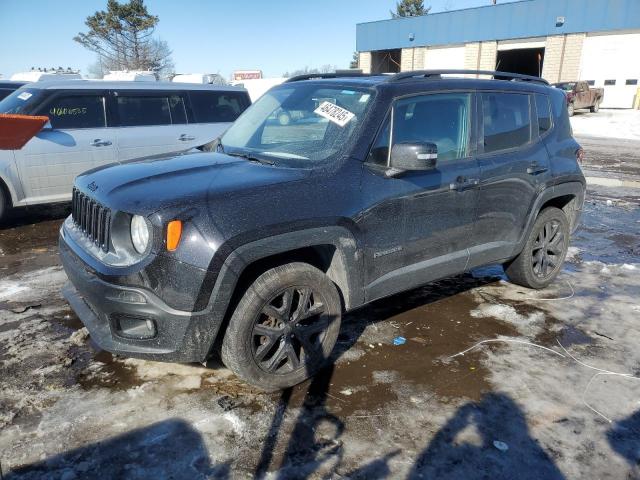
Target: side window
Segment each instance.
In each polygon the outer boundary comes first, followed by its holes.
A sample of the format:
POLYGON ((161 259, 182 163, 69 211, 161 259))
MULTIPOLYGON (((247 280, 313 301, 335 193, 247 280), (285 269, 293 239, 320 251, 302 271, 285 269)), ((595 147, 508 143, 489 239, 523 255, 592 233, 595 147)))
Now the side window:
POLYGON ((426 142, 433 143, 437 146, 438 154, 438 161, 449 161, 465 157, 468 153, 471 93, 447 93, 445 94, 434 94, 408 98, 397 101, 393 110, 393 143, 415 143, 426 142))
POLYGON ((233 122, 248 106, 245 94, 240 92, 193 91, 189 92, 192 109, 197 123, 233 122))
POLYGON ((39 114, 48 116, 53 129, 101 128, 106 126, 105 108, 104 97, 99 95, 70 95, 54 98, 39 114))
POLYGON ((117 98, 117 108, 121 126, 140 126, 167 125, 171 125, 171 115, 169 98, 166 96, 151 96, 119 95, 117 98))
POLYGON ((484 130, 484 152, 489 153, 521 146, 527 144, 531 138, 530 111, 529 94, 509 93, 482 93, 483 120, 484 130))
POLYGON ((173 95, 169 97, 169 104, 172 124, 184 124, 188 123, 187 118, 185 106, 184 99, 181 95, 173 95))
POLYGON ((539 131, 540 135, 551 129, 552 124, 551 115, 551 108, 549 98, 545 95, 539 94, 535 94, 535 98, 537 114, 539 131))

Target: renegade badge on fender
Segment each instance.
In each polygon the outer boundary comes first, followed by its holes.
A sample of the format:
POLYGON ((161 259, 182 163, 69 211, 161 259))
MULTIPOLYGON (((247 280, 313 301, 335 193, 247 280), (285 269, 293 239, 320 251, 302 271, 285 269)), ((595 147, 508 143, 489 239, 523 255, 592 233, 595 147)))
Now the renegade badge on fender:
POLYGON ((116 354, 170 361, 201 362, 218 352, 226 365, 244 380, 267 390, 289 387, 314 374, 332 355, 343 314, 368 302, 479 266, 498 262, 513 282, 538 290, 552 282, 562 267, 571 233, 577 226, 584 198, 585 180, 579 166, 582 150, 572 137, 564 94, 538 78, 498 72, 422 71, 387 76, 347 75, 310 75, 294 78, 268 92, 244 113, 217 142, 213 152, 135 161, 89 171, 76 178, 71 214, 60 231, 60 254, 70 281, 64 294, 99 346, 116 354), (499 79, 441 77, 443 73, 487 74, 499 79))

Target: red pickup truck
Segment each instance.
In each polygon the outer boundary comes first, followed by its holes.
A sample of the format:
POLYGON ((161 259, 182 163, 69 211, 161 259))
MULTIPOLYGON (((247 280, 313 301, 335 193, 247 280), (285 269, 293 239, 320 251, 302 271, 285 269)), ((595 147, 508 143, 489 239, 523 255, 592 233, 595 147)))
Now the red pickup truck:
POLYGON ((597 113, 604 96, 604 88, 590 88, 589 84, 585 81, 576 81, 574 82, 562 82, 553 84, 554 87, 559 88, 565 91, 567 96, 567 104, 569 116, 573 116, 575 110, 589 108, 592 113, 597 113))

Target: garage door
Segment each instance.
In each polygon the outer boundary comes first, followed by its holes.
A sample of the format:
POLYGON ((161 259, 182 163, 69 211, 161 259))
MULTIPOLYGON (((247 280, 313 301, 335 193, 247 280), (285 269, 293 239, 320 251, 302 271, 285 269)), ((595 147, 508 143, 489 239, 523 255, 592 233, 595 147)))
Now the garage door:
POLYGON ((426 52, 425 63, 425 69, 464 69, 465 51, 465 45, 461 46, 451 47, 429 48, 426 52))
POLYGON ((602 107, 617 108, 632 108, 633 100, 640 82, 640 64, 637 60, 640 49, 640 33, 632 34, 602 35, 590 35, 585 38, 583 46, 580 79, 594 82, 595 87, 603 87, 605 91, 605 97, 602 107))

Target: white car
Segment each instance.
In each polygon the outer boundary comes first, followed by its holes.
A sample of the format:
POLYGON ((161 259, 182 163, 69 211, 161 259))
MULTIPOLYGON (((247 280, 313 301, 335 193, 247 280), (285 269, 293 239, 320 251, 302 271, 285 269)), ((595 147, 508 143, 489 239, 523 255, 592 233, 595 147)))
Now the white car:
POLYGON ((194 148, 204 148, 222 134, 226 129, 251 103, 246 89, 228 86, 186 84, 163 82, 149 83, 68 80, 26 84, 0 102, 0 114, 47 115, 50 122, 19 150, 0 150, 0 220, 10 207, 14 207, 70 201, 73 181, 78 174, 98 166, 143 157, 184 152, 194 148))

